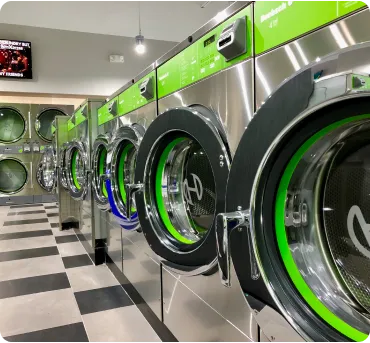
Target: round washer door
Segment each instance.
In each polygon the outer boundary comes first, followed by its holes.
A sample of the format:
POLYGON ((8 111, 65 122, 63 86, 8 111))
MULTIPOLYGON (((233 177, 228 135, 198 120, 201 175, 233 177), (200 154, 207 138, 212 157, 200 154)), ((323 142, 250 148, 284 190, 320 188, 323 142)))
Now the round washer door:
POLYGON ((44 110, 40 113, 38 115, 35 122, 35 129, 37 133, 40 138, 47 142, 51 142, 53 137, 52 126, 56 116, 61 115, 66 115, 64 112, 56 108, 49 108, 44 110))
POLYGON ((26 121, 22 114, 18 110, 14 108, 8 107, 0 107, 0 143, 12 143, 20 140, 23 136, 26 130, 26 121))
POLYGON ((108 143, 108 135, 99 135, 95 141, 93 148, 92 158, 92 181, 93 191, 94 197, 98 207, 102 210, 106 211, 110 209, 107 190, 104 177, 106 176, 107 163, 108 143))
POLYGON ((213 271, 216 263, 215 220, 215 215, 224 209, 224 198, 225 194, 230 162, 228 151, 222 137, 222 130, 217 122, 215 114, 204 107, 199 105, 192 107, 171 109, 160 115, 154 120, 147 130, 139 148, 136 165, 135 184, 144 184, 142 190, 136 194, 136 205, 141 226, 147 240, 154 252, 162 258, 165 265, 179 272, 195 275, 213 271))
POLYGON ((55 155, 53 149, 49 148, 50 149, 45 150, 36 172, 36 178, 40 186, 46 191, 51 192, 55 189, 56 183, 56 166, 55 155))
POLYGON ((16 194, 23 190, 26 185, 28 181, 28 171, 25 165, 19 160, 15 158, 4 158, 0 160, 0 193, 8 195, 16 194))
POLYGON ((249 223, 251 228, 232 233, 231 249, 234 265, 244 293, 263 301, 281 313, 298 333, 308 340, 321 341, 361 341, 367 338, 370 328, 369 318, 370 312, 370 242, 369 238, 370 208, 368 200, 370 180, 370 92, 339 95, 307 107, 325 89, 326 94, 332 94, 330 87, 344 89, 341 85, 352 84, 352 75, 341 76, 320 82, 313 83, 314 68, 305 71, 287 82, 265 102, 245 131, 233 161, 227 191, 227 212, 250 209, 249 223), (256 262, 262 277, 251 279, 251 271, 256 262), (249 241, 253 242, 254 257, 250 258, 249 241))
POLYGON ((72 197, 78 200, 83 200, 87 194, 88 188, 88 158, 85 146, 82 142, 72 142, 69 147, 66 153, 67 169, 67 180, 69 192, 72 197))
POLYGON ((139 220, 135 202, 134 200, 129 211, 127 211, 127 201, 126 186, 134 183, 134 176, 136 165, 137 154, 140 142, 145 132, 144 127, 138 124, 134 124, 129 126, 120 127, 114 134, 108 148, 108 177, 106 182, 109 201, 111 205, 112 212, 115 216, 117 222, 121 225, 123 229, 130 230, 139 229, 139 220))

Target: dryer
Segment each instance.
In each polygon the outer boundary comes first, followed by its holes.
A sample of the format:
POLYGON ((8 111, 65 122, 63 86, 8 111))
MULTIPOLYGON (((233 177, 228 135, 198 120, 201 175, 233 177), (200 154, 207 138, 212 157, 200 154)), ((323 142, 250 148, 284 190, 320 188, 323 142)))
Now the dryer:
MULTIPOLYGON (((217 230, 219 263, 223 284, 230 285, 230 262, 232 258, 241 287, 261 329, 261 337, 266 340, 283 341, 364 341, 370 332, 368 303, 369 281, 367 270, 370 254, 365 232, 369 217, 365 199, 368 179, 368 165, 366 132, 369 126, 370 86, 368 57, 370 52, 369 34, 370 12, 360 3, 352 3, 343 8, 341 3, 307 3, 303 2, 286 9, 284 24, 288 34, 298 34, 301 38, 256 57, 256 98, 259 109, 244 133, 234 158, 227 187, 226 204, 227 213, 219 216, 217 230), (299 16, 298 13, 317 13, 320 6, 327 6, 327 26, 313 32, 306 32, 307 28, 316 29, 310 22, 311 16, 299 16), (282 67, 273 69, 269 62, 273 61, 282 67), (294 23, 296 31, 289 30, 294 23)), ((256 40, 256 47, 270 41, 280 44, 274 31, 263 31, 269 20, 258 29, 260 33, 267 32, 261 43, 256 40)), ((268 12, 277 4, 255 4, 255 16, 268 12)))
POLYGON ((139 147, 136 164, 135 183, 127 188, 134 197, 141 228, 149 245, 162 264, 163 322, 180 341, 257 340, 257 326, 239 288, 235 286, 230 292, 219 285, 215 233, 215 216, 224 206, 226 187, 231 162, 241 136, 253 115, 252 3, 235 3, 223 12, 223 18, 217 17, 157 61, 158 103, 158 116, 147 129, 139 147), (244 327, 244 320, 250 320, 250 328, 244 327))

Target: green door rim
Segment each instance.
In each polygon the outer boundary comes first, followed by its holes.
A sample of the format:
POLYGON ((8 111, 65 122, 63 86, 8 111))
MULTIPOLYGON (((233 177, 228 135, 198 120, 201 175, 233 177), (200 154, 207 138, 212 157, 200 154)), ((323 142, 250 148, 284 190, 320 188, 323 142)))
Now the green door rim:
POLYGON ((76 149, 75 148, 72 154, 71 165, 71 172, 73 180, 75 187, 79 190, 81 189, 81 185, 79 183, 77 179, 76 170, 76 161, 79 151, 76 149))
POLYGON ((285 203, 287 196, 288 187, 292 176, 298 164, 308 149, 320 139, 334 130, 348 123, 356 121, 370 118, 370 114, 365 114, 348 118, 334 123, 319 131, 306 141, 297 151, 290 160, 286 167, 280 182, 277 193, 275 207, 275 226, 278 245, 281 256, 290 278, 300 294, 313 310, 326 322, 342 334, 355 341, 364 341, 368 335, 354 328, 338 317, 327 308, 316 296, 312 291, 303 278, 294 260, 290 250, 285 228, 285 203))
POLYGON ((101 182, 102 192, 103 196, 108 199, 108 195, 105 183, 105 181, 100 181, 100 176, 105 175, 104 165, 106 165, 107 150, 105 146, 103 144, 102 149, 100 149, 98 160, 98 183, 101 182))
POLYGON ((158 162, 155 180, 155 196, 159 215, 164 225, 170 234, 177 240, 182 243, 187 244, 194 244, 195 242, 184 237, 176 230, 171 221, 167 212, 164 201, 162 191, 162 180, 165 167, 168 157, 174 146, 183 141, 189 139, 186 137, 181 137, 175 139, 169 143, 163 151, 158 162))
MULTIPOLYGON (((127 156, 129 152, 133 149, 135 149, 134 145, 132 143, 128 143, 122 150, 119 157, 118 172, 118 177, 119 194, 124 205, 126 205, 127 197, 126 198, 125 184, 125 180, 124 163, 127 156)), ((131 208, 131 212, 132 214, 136 213, 136 208, 132 206, 131 208)))

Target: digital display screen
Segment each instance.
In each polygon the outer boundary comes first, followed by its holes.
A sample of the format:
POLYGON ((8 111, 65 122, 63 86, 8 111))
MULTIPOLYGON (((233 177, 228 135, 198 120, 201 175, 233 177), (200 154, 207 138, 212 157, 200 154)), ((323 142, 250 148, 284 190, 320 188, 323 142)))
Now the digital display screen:
POLYGON ((0 40, 0 77, 9 78, 28 79, 32 79, 32 70, 31 47, 31 43, 26 41, 4 40, 0 40))
POLYGON ((215 35, 212 35, 212 36, 208 38, 208 39, 204 41, 204 47, 206 47, 211 44, 215 41, 215 35))

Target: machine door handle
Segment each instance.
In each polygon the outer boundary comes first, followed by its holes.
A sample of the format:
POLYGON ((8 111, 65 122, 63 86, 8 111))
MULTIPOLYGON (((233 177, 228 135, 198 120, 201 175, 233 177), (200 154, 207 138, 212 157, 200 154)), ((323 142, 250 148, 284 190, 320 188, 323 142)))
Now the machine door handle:
POLYGON ((216 235, 217 249, 218 263, 222 284, 227 287, 231 287, 231 275, 230 271, 231 267, 230 236, 235 229, 241 230, 246 229, 248 233, 248 247, 250 256, 251 268, 251 276, 253 280, 259 279, 259 272, 253 250, 250 232, 250 222, 249 217, 250 215, 249 210, 241 211, 243 210, 229 213, 222 213, 217 215, 216 226, 216 235))
POLYGON ((125 185, 126 197, 126 212, 128 220, 132 219, 131 218, 131 208, 134 194, 139 191, 142 191, 144 185, 140 183, 136 184, 127 184, 125 185))

